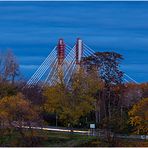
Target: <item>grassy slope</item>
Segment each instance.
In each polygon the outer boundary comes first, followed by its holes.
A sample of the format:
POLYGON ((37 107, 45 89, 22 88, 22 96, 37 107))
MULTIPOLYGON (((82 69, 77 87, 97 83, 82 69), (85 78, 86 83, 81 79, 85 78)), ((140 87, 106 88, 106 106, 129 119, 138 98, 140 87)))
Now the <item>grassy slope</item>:
POLYGON ((25 131, 25 140, 23 140, 18 132, 13 133, 11 137, 7 136, 9 135, 1 136, 0 139, 0 146, 43 146, 50 147, 54 146, 59 147, 63 146, 63 147, 67 146, 71 147, 78 146, 83 146, 88 147, 92 146, 96 147, 101 146, 99 147, 108 146, 117 146, 124 147, 122 146, 130 147, 128 146, 133 147, 137 146, 138 147, 143 146, 148 147, 148 141, 134 140, 128 140, 118 139, 112 144, 94 137, 87 136, 74 134, 66 133, 61 133, 45 131, 36 131, 32 134, 34 134, 34 139, 33 137, 34 144, 30 143, 30 139, 31 139, 29 131, 25 131))
POLYGON ((74 134, 68 133, 61 133, 45 131, 41 131, 37 130, 39 131, 34 131, 34 135, 33 139, 34 143, 32 145, 31 140, 30 131, 24 131, 25 135, 25 139, 22 139, 20 134, 18 132, 14 132, 11 136, 8 136, 7 134, 3 136, 0 136, 0 146, 58 146, 76 146, 87 143, 95 139, 94 137, 81 135, 74 134))

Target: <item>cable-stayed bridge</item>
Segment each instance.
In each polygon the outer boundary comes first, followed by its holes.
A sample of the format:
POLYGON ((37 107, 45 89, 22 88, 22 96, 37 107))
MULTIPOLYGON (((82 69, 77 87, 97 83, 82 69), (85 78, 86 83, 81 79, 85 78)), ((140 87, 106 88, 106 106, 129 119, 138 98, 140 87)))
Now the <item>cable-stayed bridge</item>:
MULTIPOLYGON (((68 83, 70 80, 72 75, 76 70, 80 68, 80 64, 82 57, 86 57, 92 55, 94 56, 95 51, 85 44, 82 40, 78 38, 75 45, 72 48, 66 44, 65 44, 63 39, 59 39, 57 46, 56 45, 47 57, 35 72, 32 76, 27 83, 28 87, 29 86, 35 85, 41 82, 45 84, 54 85, 58 80, 61 74, 64 79, 65 84, 69 84, 68 83)), ((124 76, 124 81, 127 82, 131 82, 138 83, 138 82, 125 73, 124 76)))

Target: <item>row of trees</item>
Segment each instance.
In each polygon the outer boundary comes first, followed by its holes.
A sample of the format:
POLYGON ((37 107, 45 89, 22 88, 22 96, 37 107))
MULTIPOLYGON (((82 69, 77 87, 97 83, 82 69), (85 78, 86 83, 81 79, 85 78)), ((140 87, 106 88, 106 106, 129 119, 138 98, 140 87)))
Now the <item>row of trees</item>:
MULTIPOLYGON (((100 53, 101 52, 93 54, 95 55, 82 59, 81 70, 74 74, 70 84, 66 87, 62 80, 58 81, 57 85, 52 87, 46 86, 45 88, 44 95, 47 99, 45 110, 50 113, 52 112, 58 115, 60 119, 64 121, 68 126, 68 123, 75 125, 79 123, 86 125, 86 119, 91 122, 95 122, 98 127, 111 130, 115 132, 131 132, 133 124, 131 121, 133 120, 133 117, 130 118, 131 114, 129 113, 133 106, 144 98, 148 97, 146 94, 148 85, 144 84, 139 85, 131 83, 127 84, 122 83, 123 72, 119 70, 119 66, 121 59, 122 61, 122 56, 113 52, 109 53, 109 52, 100 53), (89 104, 87 99, 89 99, 89 104), (81 103, 82 100, 83 106, 81 103)), ((145 133, 141 129, 139 133, 145 133)), ((148 111, 144 108, 144 112, 148 111)), ((143 120, 147 120, 144 117, 143 120)))
POLYGON ((115 132, 129 132, 134 131, 138 133, 147 134, 148 108, 147 110, 148 100, 148 84, 135 84, 129 83, 125 84, 122 82, 123 72, 119 70, 120 63, 123 58, 121 55, 113 52, 99 52, 89 57, 83 58, 81 62, 81 69, 73 75, 69 84, 67 86, 64 82, 62 76, 59 72, 59 78, 55 86, 42 86, 38 85, 28 88, 18 81, 19 71, 19 63, 18 65, 12 52, 8 51, 5 56, 1 56, 0 61, 0 121, 2 129, 14 129, 18 128, 22 136, 25 136, 22 129, 24 125, 31 126, 39 124, 50 124, 52 119, 52 114, 57 120, 59 125, 75 127, 88 127, 89 123, 96 123, 97 127, 114 131, 115 132))

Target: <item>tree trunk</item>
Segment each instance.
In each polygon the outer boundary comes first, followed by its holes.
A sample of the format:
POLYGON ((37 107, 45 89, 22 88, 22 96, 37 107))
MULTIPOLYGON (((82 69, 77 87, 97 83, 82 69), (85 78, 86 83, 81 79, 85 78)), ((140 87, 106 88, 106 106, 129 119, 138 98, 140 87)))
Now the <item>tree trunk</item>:
POLYGON ((109 88, 108 100, 109 98, 108 106, 109 118, 110 120, 111 118, 111 99, 110 90, 109 88))
POLYGON ((121 118, 123 117, 123 108, 122 104, 120 108, 121 118))
POLYGON ((106 112, 107 114, 106 109, 106 99, 104 89, 103 91, 103 95, 102 93, 103 97, 103 103, 104 113, 105 119, 107 117, 106 112))
POLYGON ((99 124, 101 121, 101 110, 99 106, 99 124))
POLYGON ((56 113, 56 128, 58 125, 57 126, 58 121, 57 123, 58 117, 56 113))
POLYGON ((98 106, 99 108, 98 100, 96 100, 95 111, 95 119, 97 121, 95 121, 97 125, 99 120, 98 115, 99 117, 98 106))
POLYGON ((110 103, 110 99, 109 97, 108 108, 108 114, 110 120, 111 118, 111 108, 110 103))
POLYGON ((13 74, 12 79, 12 81, 11 82, 13 86, 14 82, 15 76, 13 74))
POLYGON ((97 125, 99 121, 98 115, 99 117, 99 115, 98 111, 95 111, 95 117, 96 121, 95 121, 97 125))

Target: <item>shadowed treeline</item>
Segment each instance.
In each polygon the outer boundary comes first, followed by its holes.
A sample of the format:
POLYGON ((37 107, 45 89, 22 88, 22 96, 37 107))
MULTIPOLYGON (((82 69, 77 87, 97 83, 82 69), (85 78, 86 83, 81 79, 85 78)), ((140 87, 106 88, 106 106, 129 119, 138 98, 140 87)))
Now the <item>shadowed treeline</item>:
POLYGON ((133 133, 140 134, 148 134, 148 129, 147 122, 148 118, 147 114, 148 96, 148 84, 146 83, 139 84, 131 83, 123 83, 123 73, 119 68, 121 61, 123 60, 122 55, 114 52, 98 52, 91 56, 83 58, 80 65, 80 69, 75 72, 71 78, 68 85, 64 84, 62 73, 58 73, 58 78, 55 83, 51 86, 47 84, 43 86, 43 83, 38 83, 38 85, 30 86, 26 85, 26 82, 21 79, 19 79, 20 75, 19 65, 12 51, 8 51, 7 53, 0 57, 0 130, 0 145, 3 146, 6 144, 6 136, 9 141, 13 142, 14 146, 23 145, 23 146, 27 145, 32 146, 40 145, 43 141, 49 139, 45 135, 41 137, 39 133, 31 128, 33 126, 41 126, 50 125, 63 126, 71 129, 71 133, 73 132, 73 128, 82 128, 80 129, 89 128, 89 123, 95 123, 96 127, 97 128, 105 130, 107 134, 105 140, 109 142, 112 146, 116 140, 110 134, 122 133, 127 134, 133 133), (20 139, 20 143, 18 143, 12 139, 15 132, 20 139), (22 126, 28 126, 29 130, 24 130, 22 126))

